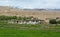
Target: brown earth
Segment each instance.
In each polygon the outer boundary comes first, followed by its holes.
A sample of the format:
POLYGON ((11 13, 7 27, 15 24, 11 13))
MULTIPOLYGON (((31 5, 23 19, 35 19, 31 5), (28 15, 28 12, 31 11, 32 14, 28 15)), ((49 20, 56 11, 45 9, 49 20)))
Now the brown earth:
POLYGON ((49 18, 53 18, 60 17, 60 11, 32 11, 20 9, 10 7, 6 6, 0 6, 0 15, 13 16, 27 16, 27 17, 31 16, 41 19, 49 18))

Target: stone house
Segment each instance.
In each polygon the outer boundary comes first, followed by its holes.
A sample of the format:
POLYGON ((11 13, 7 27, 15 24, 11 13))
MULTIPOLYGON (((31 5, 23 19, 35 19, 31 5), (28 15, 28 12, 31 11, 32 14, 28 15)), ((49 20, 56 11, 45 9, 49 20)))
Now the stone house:
POLYGON ((7 23, 12 23, 23 24, 43 24, 44 22, 44 20, 38 20, 40 19, 36 20, 32 20, 26 19, 28 20, 12 20, 7 23))
POLYGON ((43 20, 41 20, 37 18, 32 17, 32 18, 24 20, 14 20, 14 19, 8 22, 8 23, 12 23, 23 24, 45 24, 45 21, 43 20))

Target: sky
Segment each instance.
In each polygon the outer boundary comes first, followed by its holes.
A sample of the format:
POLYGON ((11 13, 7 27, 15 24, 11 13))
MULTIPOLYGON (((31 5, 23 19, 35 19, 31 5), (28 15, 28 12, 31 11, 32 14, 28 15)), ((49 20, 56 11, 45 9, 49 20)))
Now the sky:
POLYGON ((41 8, 48 9, 46 8, 51 9, 56 9, 54 8, 59 9, 60 9, 60 0, 0 0, 0 6, 9 6, 21 8, 29 8, 27 9, 31 8, 29 9, 39 8, 40 9, 41 8))

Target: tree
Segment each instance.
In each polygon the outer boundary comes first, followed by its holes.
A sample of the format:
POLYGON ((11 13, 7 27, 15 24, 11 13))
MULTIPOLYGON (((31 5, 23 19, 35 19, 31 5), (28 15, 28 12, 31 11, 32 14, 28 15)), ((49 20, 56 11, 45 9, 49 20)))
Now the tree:
POLYGON ((53 24, 57 24, 57 23, 56 19, 52 19, 48 21, 50 22, 48 23, 53 24))
POLYGON ((60 24, 60 20, 58 20, 57 23, 60 24))

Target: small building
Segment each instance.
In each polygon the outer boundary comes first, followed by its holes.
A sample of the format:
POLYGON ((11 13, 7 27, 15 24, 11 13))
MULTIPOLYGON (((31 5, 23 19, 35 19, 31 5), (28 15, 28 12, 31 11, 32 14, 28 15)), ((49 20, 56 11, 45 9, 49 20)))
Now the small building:
POLYGON ((12 23, 17 24, 15 23, 20 24, 43 24, 44 22, 44 20, 10 20, 12 21, 8 21, 8 23, 12 23))
POLYGON ((12 20, 7 23, 13 23, 16 24, 14 23, 21 24, 44 24, 46 22, 43 20, 41 20, 37 18, 29 18, 31 19, 19 20, 12 20))

